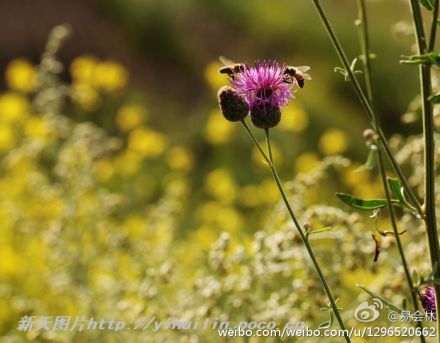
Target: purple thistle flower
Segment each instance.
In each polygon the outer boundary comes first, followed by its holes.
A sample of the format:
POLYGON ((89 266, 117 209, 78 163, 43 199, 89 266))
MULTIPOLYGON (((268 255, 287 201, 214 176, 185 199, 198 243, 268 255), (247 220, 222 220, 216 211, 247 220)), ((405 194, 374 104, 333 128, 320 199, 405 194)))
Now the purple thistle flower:
POLYGON ((433 314, 433 317, 436 318, 436 304, 435 291, 433 287, 426 287, 422 293, 420 295, 420 300, 423 307, 426 313, 430 313, 433 314))
POLYGON ((251 111, 255 108, 262 110, 285 107, 293 96, 292 88, 293 84, 286 82, 284 71, 284 66, 280 66, 275 60, 271 62, 257 62, 254 67, 244 66, 243 71, 234 75, 231 81, 235 89, 239 95, 243 96, 246 101, 249 105, 251 111))

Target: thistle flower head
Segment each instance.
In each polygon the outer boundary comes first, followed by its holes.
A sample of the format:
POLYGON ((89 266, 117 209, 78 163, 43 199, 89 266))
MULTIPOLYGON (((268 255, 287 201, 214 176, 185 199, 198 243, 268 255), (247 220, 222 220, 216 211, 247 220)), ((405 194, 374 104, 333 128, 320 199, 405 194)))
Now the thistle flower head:
POLYGON ((274 127, 280 123, 281 117, 281 112, 279 107, 273 107, 270 105, 263 106, 256 106, 252 109, 250 113, 251 117, 251 121, 255 126, 259 128, 266 129, 274 127))
POLYGON ((435 291, 433 287, 426 287, 420 296, 420 300, 425 312, 434 314, 434 317, 436 317, 436 304, 435 291))
POLYGON ((249 105, 251 111, 256 107, 263 111, 266 108, 272 109, 275 108, 285 107, 293 96, 292 89, 293 84, 286 82, 284 71, 284 66, 280 66, 275 60, 271 62, 258 62, 252 67, 245 66, 242 72, 235 75, 231 81, 233 86, 237 93, 244 97, 249 105))
POLYGON ((220 88, 218 92, 218 99, 220 108, 223 115, 226 119, 232 122, 242 120, 248 115, 249 109, 247 102, 234 90, 229 87, 225 86, 220 88))

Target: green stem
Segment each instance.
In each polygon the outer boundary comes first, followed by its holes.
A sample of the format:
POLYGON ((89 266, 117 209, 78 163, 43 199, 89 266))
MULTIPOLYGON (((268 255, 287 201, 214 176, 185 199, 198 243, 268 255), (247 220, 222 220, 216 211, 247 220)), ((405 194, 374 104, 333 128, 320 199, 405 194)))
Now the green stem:
POLYGON ((429 52, 433 51, 435 47, 436 39, 436 34, 439 23, 438 22, 439 4, 439 0, 435 0, 434 4, 433 15, 431 26, 431 30, 429 44, 428 48, 429 52))
MULTIPOLYGON (((256 145, 263 157, 268 163, 273 175, 276 184, 291 218, 303 242, 315 268, 326 293, 335 316, 342 330, 346 330, 338 309, 335 299, 317 260, 309 241, 291 207, 279 177, 275 166, 273 162, 273 158, 268 129, 265 130, 266 136, 267 149, 269 154, 269 158, 261 147, 250 129, 243 119, 242 123, 256 145)), ((344 337, 347 343, 351 343, 351 341, 347 334, 347 331, 344 331, 344 337)))
POLYGON ((264 151, 261 147, 257 140, 252 132, 244 119, 242 119, 241 122, 245 128, 252 139, 256 146, 259 150, 261 154, 265 160, 270 166, 271 162, 271 161, 267 156, 264 151))
MULTIPOLYGON (((440 248, 436 223, 435 204, 435 170, 434 155, 435 151, 434 136, 433 110, 432 105, 428 99, 431 93, 431 65, 422 63, 419 67, 420 82, 422 102, 424 148, 424 163, 425 169, 424 192, 424 210, 425 214, 424 218, 429 249, 432 271, 435 280, 440 280, 440 248)), ((423 25, 423 21, 420 6, 418 0, 410 0, 411 10, 413 18, 416 38, 419 55, 427 52, 426 38, 423 25)), ((436 281, 434 285, 436 296, 436 307, 438 312, 440 308, 440 285, 436 281)), ((437 337, 439 343, 440 341, 440 320, 437 320, 437 337)), ((431 36, 429 48, 435 45, 435 34, 431 36)), ((438 11, 438 4, 436 0, 436 12, 438 11)))
MULTIPOLYGON (((386 176, 384 165, 385 162, 383 156, 381 149, 378 150, 379 167, 384 190, 387 202, 388 211, 390 215, 390 219, 395 237, 402 264, 404 271, 405 277, 410 291, 411 297, 415 311, 419 311, 418 294, 417 289, 414 285, 401 241, 397 225, 394 209, 391 202, 391 197, 388 186, 386 176)), ((422 321, 417 321, 416 325, 421 329, 423 329, 422 321)), ((420 339, 422 343, 426 342, 425 337, 421 334, 420 339)))
MULTIPOLYGON (((373 92, 371 72, 371 60, 370 58, 371 54, 369 40, 369 36, 367 15, 365 1, 363 0, 357 0, 358 14, 358 19, 357 24, 359 33, 359 37, 361 44, 361 48, 362 56, 361 56, 363 67, 364 77, 369 102, 373 107, 373 92)), ((377 119, 376 116, 373 117, 377 119)))
POLYGON ((394 157, 389 146, 385 135, 381 129, 374 124, 375 113, 371 105, 363 91, 358 81, 350 68, 350 64, 343 49, 320 4, 318 0, 312 0, 319 15, 323 23, 341 62, 350 80, 354 90, 370 120, 372 122, 373 128, 377 133, 379 137, 380 144, 389 160, 394 171, 398 177, 401 183, 420 216, 422 216, 422 211, 418 200, 401 169, 394 157))
POLYGON ((335 299, 317 260, 313 250, 306 235, 300 225, 291 207, 282 185, 275 166, 273 162, 269 134, 269 130, 267 129, 265 130, 266 136, 267 148, 269 152, 270 163, 271 170, 277 186, 279 190, 289 214, 297 229, 316 270, 318 274, 320 280, 324 288, 328 298, 334 314, 339 324, 341 329, 344 330, 344 337, 347 342, 352 342, 346 332, 345 326, 340 315, 335 299))
POLYGON ((265 132, 267 148, 268 148, 270 162, 273 164, 273 159, 271 147, 269 137, 269 129, 267 128, 265 128, 265 132))
MULTIPOLYGON (((383 156, 382 150, 378 148, 378 165, 381 179, 388 206, 388 210, 393 231, 395 235, 398 249, 406 280, 410 291, 411 297, 415 311, 419 311, 419 306, 417 298, 417 290, 414 286, 410 271, 398 231, 397 222, 391 200, 390 192, 388 186, 385 168, 385 162, 383 156)), ((362 58, 366 89, 370 104, 374 105, 374 96, 372 83, 372 79, 369 38, 368 23, 365 0, 357 0, 358 8, 358 26, 361 45, 362 58)), ((380 126, 379 125, 377 114, 374 112, 373 120, 376 127, 380 126)), ((419 320, 416 325, 421 329, 424 329, 422 324, 419 320)), ((422 343, 426 341, 424 336, 421 334, 420 339, 422 343)))

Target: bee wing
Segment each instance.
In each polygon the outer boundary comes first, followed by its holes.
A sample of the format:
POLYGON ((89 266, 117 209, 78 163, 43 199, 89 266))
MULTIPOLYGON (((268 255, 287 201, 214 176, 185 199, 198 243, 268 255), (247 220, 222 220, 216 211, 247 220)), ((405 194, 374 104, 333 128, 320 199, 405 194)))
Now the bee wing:
POLYGON ((223 56, 219 56, 219 58, 220 62, 224 64, 226 66, 232 65, 236 63, 235 62, 223 56))
POLYGON ((299 66, 294 68, 298 69, 297 70, 303 73, 308 72, 306 71, 310 70, 310 67, 308 66, 299 66))
POLYGON ((308 74, 303 74, 304 78, 304 79, 308 80, 312 80, 311 76, 308 74))

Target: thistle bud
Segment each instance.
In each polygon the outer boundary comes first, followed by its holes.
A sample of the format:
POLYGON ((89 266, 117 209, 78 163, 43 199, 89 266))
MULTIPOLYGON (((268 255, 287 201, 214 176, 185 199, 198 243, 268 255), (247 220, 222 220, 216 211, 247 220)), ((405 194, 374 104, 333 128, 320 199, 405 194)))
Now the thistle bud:
POLYGON ((224 117, 229 121, 233 122, 243 120, 247 115, 249 111, 249 107, 247 103, 236 91, 229 87, 225 86, 220 88, 218 92, 218 99, 221 111, 224 117))
POLYGON ((263 106, 255 106, 251 111, 251 120, 254 125, 255 126, 263 129, 275 127, 277 125, 278 125, 281 119, 281 112, 279 108, 268 105, 263 106))
POLYGON ((422 292, 420 295, 420 300, 424 309, 426 313, 428 313, 433 316, 436 321, 436 296, 435 291, 433 287, 426 287, 422 292))

